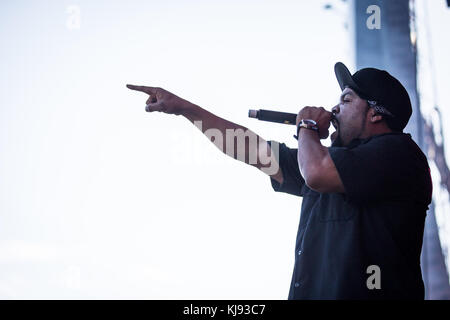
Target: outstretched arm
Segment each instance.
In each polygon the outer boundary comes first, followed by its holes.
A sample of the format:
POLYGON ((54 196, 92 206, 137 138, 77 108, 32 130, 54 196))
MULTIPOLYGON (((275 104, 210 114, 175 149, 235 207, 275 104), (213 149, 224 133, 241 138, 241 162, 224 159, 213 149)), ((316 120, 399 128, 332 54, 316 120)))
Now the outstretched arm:
POLYGON ((156 111, 163 112, 168 114, 181 115, 186 118, 205 134, 208 138, 220 151, 233 158, 256 167, 280 183, 283 183, 283 176, 278 164, 278 160, 272 152, 270 145, 263 139, 247 128, 219 117, 208 111, 161 88, 144 86, 126 85, 130 89, 140 91, 149 95, 146 105, 146 111, 151 112, 156 111))

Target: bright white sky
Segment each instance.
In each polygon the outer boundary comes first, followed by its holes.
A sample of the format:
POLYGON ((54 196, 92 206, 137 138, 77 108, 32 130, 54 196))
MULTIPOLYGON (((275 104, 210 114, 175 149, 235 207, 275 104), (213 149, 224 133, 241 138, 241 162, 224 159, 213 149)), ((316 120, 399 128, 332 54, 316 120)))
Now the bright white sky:
POLYGON ((274 139, 294 147, 293 127, 262 122, 246 117, 249 108, 263 108, 297 113, 302 106, 315 105, 330 108, 341 94, 333 72, 334 62, 343 61, 354 71, 350 33, 345 28, 345 4, 336 0, 337 10, 325 11, 323 1, 10 1, 0 3, 0 151, 0 298, 175 299, 287 299, 293 261, 301 198, 273 192, 268 177, 256 169, 222 155, 189 121, 181 117, 144 112, 146 95, 125 89, 125 83, 160 86, 227 119, 248 127, 266 139, 274 139), (67 11, 72 4, 80 8, 80 29, 69 28, 73 11, 67 11))

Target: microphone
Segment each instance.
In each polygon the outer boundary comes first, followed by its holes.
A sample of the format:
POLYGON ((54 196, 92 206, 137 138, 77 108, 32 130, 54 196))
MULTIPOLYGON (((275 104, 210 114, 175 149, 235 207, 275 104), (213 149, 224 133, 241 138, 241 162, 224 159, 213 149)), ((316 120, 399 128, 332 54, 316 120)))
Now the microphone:
POLYGON ((294 125, 296 124, 296 120, 297 114, 266 110, 261 109, 259 110, 254 110, 250 109, 249 112, 248 116, 251 118, 255 118, 259 120, 280 123, 294 125))

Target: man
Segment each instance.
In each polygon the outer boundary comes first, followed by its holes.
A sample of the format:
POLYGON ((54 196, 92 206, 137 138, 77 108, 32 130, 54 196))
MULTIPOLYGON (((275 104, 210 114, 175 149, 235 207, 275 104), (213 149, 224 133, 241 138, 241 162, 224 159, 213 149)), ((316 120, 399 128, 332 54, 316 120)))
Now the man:
MULTIPOLYGON (((402 132, 412 113, 409 96, 400 82, 385 71, 372 68, 363 69, 352 75, 342 63, 336 63, 335 72, 342 91, 339 103, 329 112, 322 108, 304 107, 297 115, 297 128, 298 149, 291 149, 282 144, 260 138, 256 145, 247 141, 240 146, 245 148, 245 162, 262 170, 268 166, 262 161, 263 153, 269 154, 271 161, 279 165, 275 173, 270 173, 272 188, 278 192, 284 192, 303 197, 300 222, 297 235, 294 270, 288 299, 424 299, 424 289, 420 266, 420 256, 426 212, 431 201, 431 181, 428 164, 425 156, 409 135, 402 132), (332 146, 326 149, 319 140, 327 138, 330 122, 337 130, 331 135, 332 146), (254 164, 249 161, 252 155, 259 159, 254 164)), ((160 88, 127 86, 132 89, 149 93, 146 111, 158 111, 185 116, 192 122, 202 120, 202 130, 216 128, 225 134, 227 129, 248 129, 218 117, 160 88)), ((237 151, 236 143, 231 155, 235 155, 237 151)))

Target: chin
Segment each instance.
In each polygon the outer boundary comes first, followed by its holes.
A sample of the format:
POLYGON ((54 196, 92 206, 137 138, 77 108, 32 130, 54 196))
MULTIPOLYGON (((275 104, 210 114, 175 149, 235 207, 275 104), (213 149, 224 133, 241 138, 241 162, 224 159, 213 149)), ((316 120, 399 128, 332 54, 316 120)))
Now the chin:
POLYGON ((334 139, 336 140, 332 141, 331 147, 341 147, 340 143, 339 143, 338 139, 334 139))
POLYGON ((334 137, 334 141, 332 138, 332 142, 331 146, 334 147, 342 147, 343 145, 341 138, 339 134, 337 134, 335 138, 334 137))

